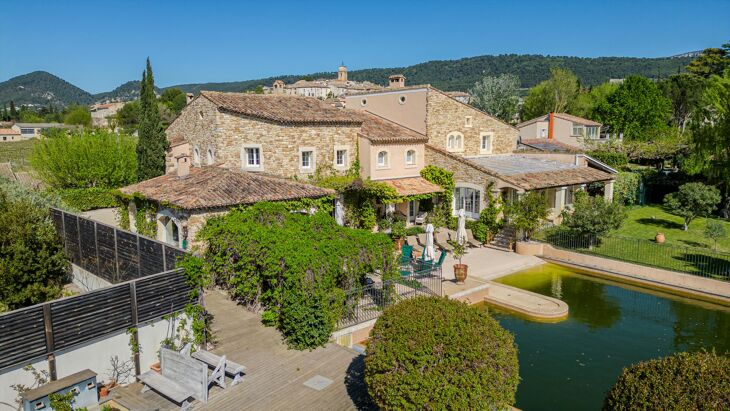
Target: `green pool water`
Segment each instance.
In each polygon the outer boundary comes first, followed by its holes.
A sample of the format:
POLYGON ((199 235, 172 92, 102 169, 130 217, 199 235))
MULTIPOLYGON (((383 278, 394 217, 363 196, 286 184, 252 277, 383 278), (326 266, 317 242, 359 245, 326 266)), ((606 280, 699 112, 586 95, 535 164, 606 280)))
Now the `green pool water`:
POLYGON ((693 351, 713 348, 718 352, 730 351, 730 309, 720 306, 600 279, 574 269, 556 265, 548 264, 501 278, 498 282, 561 299, 569 304, 569 319, 558 323, 540 323, 527 320, 486 307, 504 327, 512 332, 518 345, 521 381, 518 389, 516 406, 524 410, 600 410, 606 391, 612 386, 624 366, 644 360, 664 356, 679 351, 693 351))

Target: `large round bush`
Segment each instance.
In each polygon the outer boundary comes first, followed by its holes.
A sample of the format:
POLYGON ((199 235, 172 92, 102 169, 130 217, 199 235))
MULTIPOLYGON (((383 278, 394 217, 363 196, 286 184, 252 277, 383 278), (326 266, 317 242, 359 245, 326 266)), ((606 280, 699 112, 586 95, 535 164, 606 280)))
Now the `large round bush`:
POLYGON ((513 404, 519 379, 517 353, 513 337, 485 312, 456 301, 432 297, 420 297, 401 302, 385 310, 375 324, 367 350, 365 379, 371 396, 376 404, 383 410, 408 409, 503 409, 513 404))
POLYGON ((638 363, 624 369, 613 388, 609 392, 604 403, 603 410, 631 410, 640 409, 663 410, 730 410, 730 357, 705 352, 691 353, 684 352, 661 358, 638 363))

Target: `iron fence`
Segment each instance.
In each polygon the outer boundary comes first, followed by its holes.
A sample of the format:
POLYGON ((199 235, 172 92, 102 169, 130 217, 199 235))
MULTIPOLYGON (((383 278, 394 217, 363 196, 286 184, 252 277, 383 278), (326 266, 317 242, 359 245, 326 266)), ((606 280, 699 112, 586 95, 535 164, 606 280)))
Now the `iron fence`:
POLYGON ((434 267, 426 263, 417 262, 402 268, 400 278, 377 282, 373 282, 351 290, 346 293, 344 313, 338 324, 339 329, 354 325, 377 318, 387 307, 402 300, 419 296, 442 296, 442 267, 434 267))
POLYGON ((598 237, 591 235, 582 235, 565 230, 553 229, 544 231, 538 234, 535 239, 545 242, 557 248, 592 255, 664 269, 709 278, 725 281, 730 281, 730 254, 703 248, 670 244, 660 244, 652 241, 618 236, 608 236, 598 237))

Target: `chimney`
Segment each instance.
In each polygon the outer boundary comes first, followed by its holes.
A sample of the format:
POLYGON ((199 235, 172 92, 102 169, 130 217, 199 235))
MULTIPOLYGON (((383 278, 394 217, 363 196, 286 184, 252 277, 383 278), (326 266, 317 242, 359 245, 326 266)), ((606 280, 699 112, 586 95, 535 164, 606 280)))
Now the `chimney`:
POLYGON ((189 104, 194 98, 194 94, 192 93, 186 93, 186 104, 189 104))
POLYGON ((406 77, 401 74, 395 74, 397 75, 393 75, 389 76, 389 88, 401 88, 405 87, 405 83, 406 77))
POLYGON ((176 167, 177 177, 180 179, 184 179, 189 175, 190 169, 190 161, 188 153, 178 154, 175 158, 176 160, 176 167))
POLYGON ((554 137, 554 113, 550 111, 549 116, 548 135, 548 140, 552 140, 554 137))

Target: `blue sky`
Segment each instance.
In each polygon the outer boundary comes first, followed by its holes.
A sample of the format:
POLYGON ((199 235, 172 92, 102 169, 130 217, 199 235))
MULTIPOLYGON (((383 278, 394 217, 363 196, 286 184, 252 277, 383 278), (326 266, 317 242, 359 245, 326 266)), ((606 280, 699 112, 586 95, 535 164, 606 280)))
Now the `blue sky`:
POLYGON ((730 40, 730 0, 658 1, 486 1, 478 2, 446 1, 335 1, 319 2, 262 0, 253 2, 215 1, 62 1, 0 0, 4 24, 0 26, 0 81, 35 70, 46 70, 92 93, 108 91, 126 81, 140 78, 146 56, 151 56, 157 85, 242 80, 284 74, 300 74, 319 71, 334 71, 341 60, 351 69, 404 66, 430 60, 449 59, 480 55, 515 53, 586 56, 665 56, 716 46, 730 40))

